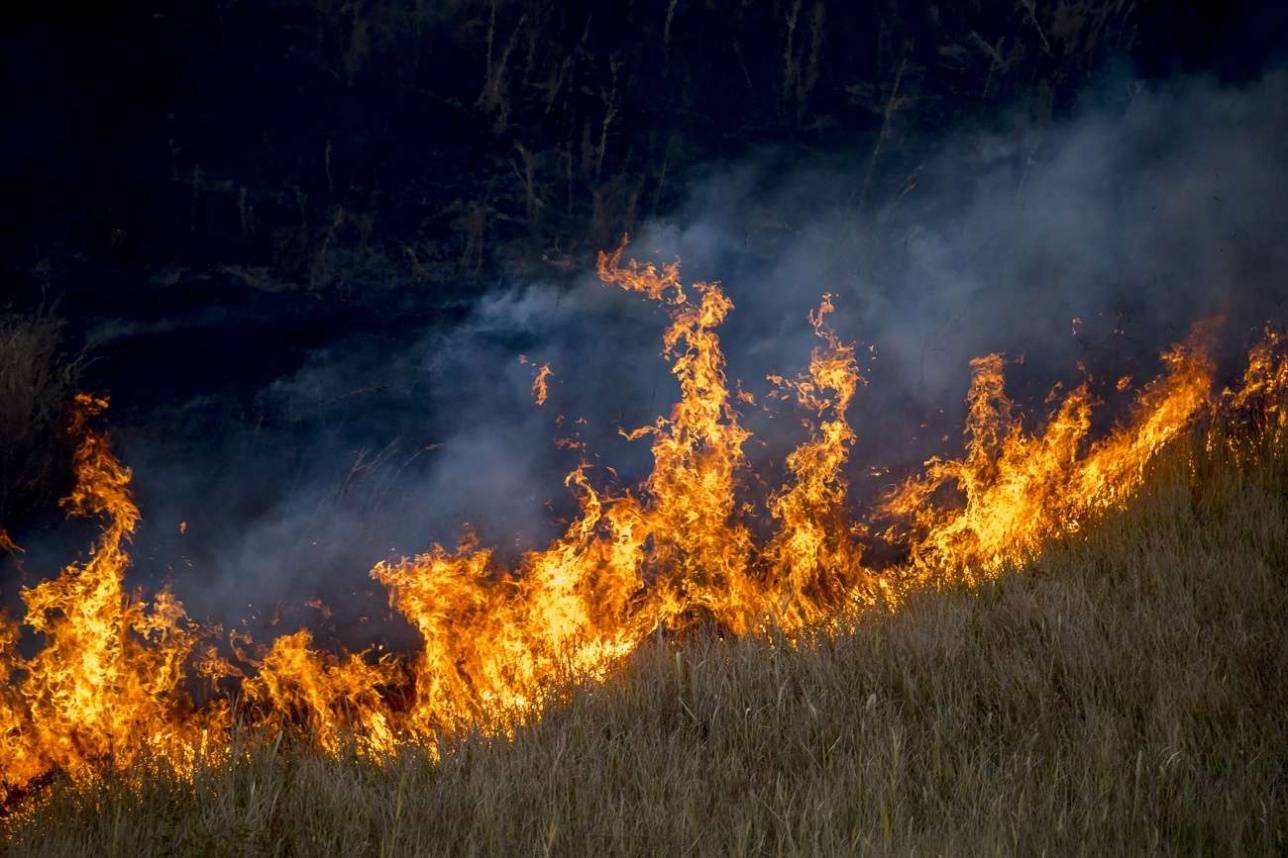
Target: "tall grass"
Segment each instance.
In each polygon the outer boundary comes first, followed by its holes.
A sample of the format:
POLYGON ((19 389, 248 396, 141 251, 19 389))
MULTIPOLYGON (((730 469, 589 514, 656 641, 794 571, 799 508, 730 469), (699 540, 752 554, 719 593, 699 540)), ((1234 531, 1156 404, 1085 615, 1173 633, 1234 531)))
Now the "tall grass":
POLYGON ((59 492, 59 478, 66 469, 65 457, 60 455, 57 425, 64 407, 74 392, 81 366, 81 358, 64 350, 62 320, 48 309, 29 314, 0 314, 0 523, 9 523, 59 492))
POLYGON ((160 775, 90 787, 55 784, 6 824, 7 847, 22 855, 72 855, 791 854, 1284 854, 1288 843, 1288 459, 1277 449, 1247 467, 1200 449, 1166 453, 1132 505, 1052 548, 1028 567, 978 589, 923 592, 895 612, 858 617, 851 631, 792 647, 771 641, 700 637, 648 646, 608 685, 579 689, 509 740, 467 735, 451 742, 438 763, 414 751, 380 764, 277 746, 258 747, 233 764, 204 770, 190 783, 160 775))

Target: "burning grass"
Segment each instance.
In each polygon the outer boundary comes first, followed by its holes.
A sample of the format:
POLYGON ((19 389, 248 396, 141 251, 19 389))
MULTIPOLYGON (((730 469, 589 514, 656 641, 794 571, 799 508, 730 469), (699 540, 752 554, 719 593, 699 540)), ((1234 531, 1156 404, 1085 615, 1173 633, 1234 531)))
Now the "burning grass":
MULTIPOLYGON (((661 340, 681 395, 668 414, 626 436, 651 441, 654 469, 638 486, 601 485, 584 462, 566 477, 581 508, 562 535, 506 569, 471 539, 370 570, 422 639, 414 654, 326 651, 304 629, 263 644, 200 627, 167 591, 146 600, 125 590, 129 539, 139 515, 124 468, 94 423, 106 402, 80 395, 75 413, 77 488, 64 503, 71 514, 98 516, 104 528, 87 558, 23 592, 23 624, 0 621, 0 789, 13 842, 55 844, 48 822, 66 813, 92 827, 102 807, 160 806, 227 809, 214 828, 236 824, 239 790, 271 794, 263 837, 397 784, 391 820, 372 807, 361 843, 315 838, 357 836, 351 808, 288 841, 325 852, 369 848, 386 836, 435 837, 408 848, 532 849, 564 842, 593 850, 707 848, 831 850, 853 845, 947 848, 959 837, 1028 850, 1040 813, 1057 834, 1090 838, 1096 801, 1103 848, 1192 836, 1194 845, 1283 843, 1283 724, 1273 721, 1285 652, 1273 624, 1283 606, 1284 474, 1288 349, 1272 330, 1251 351, 1240 381, 1219 394, 1202 332, 1163 354, 1164 373, 1137 392, 1129 415, 1093 438, 1088 384, 1055 395, 1046 420, 1024 419, 1006 393, 1000 356, 975 361, 962 458, 930 461, 866 513, 849 504, 843 467, 857 438, 846 411, 863 381, 853 349, 829 328, 830 296, 808 318, 820 340, 801 376, 771 380, 805 416, 806 437, 786 459, 785 481, 754 505, 739 499, 748 469, 742 395, 730 389, 717 329, 734 305, 717 283, 682 284, 678 269, 623 261, 623 249, 600 256, 600 279, 662 305, 670 321, 661 340), (1193 781, 1149 810, 1142 791, 1175 768, 1193 781), (1248 804, 1216 804, 1206 784, 1223 782, 1222 793, 1273 800, 1255 820, 1248 804), (901 550, 904 560, 878 569, 864 555, 874 539, 901 550), (1132 760, 1131 818, 1110 775, 1132 760), (237 689, 198 705, 190 695, 198 679, 237 689), (318 804, 284 821, 275 815, 291 791, 318 804), (1154 674, 1199 670, 1176 692, 1154 674), (1212 640, 1234 647, 1209 664, 1212 640)), ((156 823, 161 850, 218 846, 184 839, 205 825, 181 814, 156 823)))
POLYGON ((1288 843, 1288 663, 1288 460, 1281 446, 1246 448, 1239 455, 1196 439, 1173 445, 1154 461, 1135 499, 1097 524, 1050 544, 1026 567, 969 588, 959 582, 910 594, 897 612, 867 611, 841 633, 786 647, 780 639, 692 634, 682 642, 650 640, 605 684, 582 685, 507 740, 464 732, 444 742, 439 761, 412 747, 382 762, 346 751, 334 756, 289 742, 235 741, 232 759, 177 778, 147 767, 93 784, 56 783, 5 824, 8 848, 23 854, 563 854, 788 853, 1009 854, 1280 853, 1288 843))

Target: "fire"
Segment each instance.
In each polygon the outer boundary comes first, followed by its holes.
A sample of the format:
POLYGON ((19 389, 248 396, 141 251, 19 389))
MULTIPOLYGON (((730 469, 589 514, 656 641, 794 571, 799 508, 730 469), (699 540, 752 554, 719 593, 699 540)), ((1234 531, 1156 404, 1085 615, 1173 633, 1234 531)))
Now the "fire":
MULTIPOLYGON (((542 406, 546 403, 549 393, 549 380, 554 374, 548 362, 536 367, 531 387, 534 402, 538 406, 542 406)), ((520 365, 527 365, 531 363, 526 355, 520 354, 518 358, 520 365)))
POLYGON ((124 590, 124 573, 130 561, 124 547, 140 516, 129 492, 131 473, 113 457, 106 437, 90 428, 90 421, 107 406, 106 401, 79 394, 72 409, 72 431, 83 439, 73 455, 77 486, 63 504, 72 515, 100 517, 104 522, 101 535, 85 562, 69 565, 59 576, 22 591, 26 626, 45 637, 43 648, 26 660, 17 654, 18 628, 6 622, 0 636, 0 672, 6 680, 0 699, 0 758, 3 762, 3 786, 12 791, 54 770, 77 776, 104 764, 126 768, 144 752, 159 753, 180 764, 205 744, 209 724, 220 716, 217 708, 194 714, 182 689, 185 662, 199 638, 199 630, 186 620, 181 604, 165 590, 156 595, 150 607, 124 590))
POLYGON ((921 576, 959 574, 972 581, 1027 558, 1059 534, 1076 531, 1092 514, 1121 502, 1140 481, 1144 467, 1162 446, 1181 432, 1209 402, 1212 368, 1197 334, 1187 343, 1164 353, 1165 374, 1145 388, 1137 400, 1132 419, 1099 441, 1089 442, 1092 400, 1086 383, 1065 395, 1041 432, 1026 432, 1004 388, 1002 356, 994 354, 973 361, 966 434, 966 456, 957 460, 929 460, 925 474, 902 484, 884 503, 885 513, 912 524, 911 563, 921 576), (941 502, 943 487, 956 488, 962 502, 941 502))
POLYGON ((764 552, 770 580, 778 583, 777 622, 788 629, 819 621, 848 601, 867 605, 875 601, 878 592, 890 597, 888 582, 865 569, 857 537, 864 529, 861 524, 849 522, 845 505, 847 485, 840 474, 856 437, 845 416, 861 381, 853 345, 844 344, 825 324, 825 316, 834 310, 830 294, 825 294, 818 310, 808 319, 825 345, 813 351, 807 376, 793 381, 771 376, 781 388, 794 392, 798 403, 818 418, 818 423, 808 423, 812 436, 787 456, 786 465, 794 480, 770 497, 769 510, 780 526, 764 552))
MULTIPOLYGON (((876 605, 895 606, 905 591, 945 580, 978 581, 1000 573, 1131 497, 1159 450, 1197 425, 1235 427, 1222 437, 1236 454, 1255 437, 1283 443, 1288 367, 1283 341, 1271 331, 1254 349, 1239 387, 1212 395, 1213 364, 1198 334, 1163 354, 1164 374, 1141 389, 1129 416, 1101 438, 1091 437, 1093 394, 1086 383, 1062 394, 1041 427, 1028 426, 1004 388, 1005 359, 993 354, 973 361, 963 457, 928 461, 924 471, 898 484, 866 516, 854 507, 843 471, 859 439, 846 414, 864 383, 856 351, 829 327, 830 294, 808 318, 818 339, 804 375, 770 378, 778 397, 801 411, 807 436, 785 459, 786 482, 766 494, 760 508, 743 498, 750 468, 744 449, 751 436, 738 410, 753 398, 728 380, 718 328, 735 305, 718 283, 682 284, 677 263, 660 266, 624 260, 625 244, 597 261, 602 281, 660 305, 670 319, 661 343, 680 395, 669 413, 624 435, 651 443, 653 470, 637 487, 607 488, 585 459, 564 480, 579 508, 563 535, 507 568, 473 538, 375 567, 370 573, 421 637, 415 654, 330 652, 303 629, 259 646, 234 635, 231 659, 218 654, 214 630, 197 626, 167 590, 147 601, 125 589, 127 546, 140 514, 130 495, 130 475, 95 424, 107 401, 80 395, 72 410, 77 488, 65 502, 70 514, 99 517, 103 531, 86 559, 21 594, 27 610, 21 624, 0 617, 0 804, 55 774, 86 780, 110 769, 128 772, 143 758, 163 758, 178 770, 228 752, 235 722, 289 734, 331 753, 349 746, 377 758, 408 742, 434 749, 441 736, 467 728, 503 733, 538 713, 564 680, 602 680, 650 635, 703 622, 730 634, 795 633, 876 605), (241 693, 235 707, 218 695, 198 706, 189 695, 197 679, 233 681, 241 693), (878 570, 862 549, 875 538, 901 548, 906 559, 878 570), (40 639, 34 656, 21 655, 24 627, 40 639)), ((533 380, 534 399, 544 404, 551 370, 543 364, 533 380)))
POLYGON ((548 387, 549 379, 554 375, 548 363, 540 366, 537 371, 532 384, 532 388, 535 404, 539 406, 544 405, 548 398, 548 387))
MULTIPOLYGON (((1257 443, 1277 449, 1284 444, 1288 430, 1288 404, 1284 400, 1284 391, 1288 389, 1288 352, 1283 334, 1267 328, 1261 341, 1251 349, 1245 371, 1238 388, 1223 390, 1222 395, 1230 427, 1220 438, 1238 459, 1248 459, 1257 443)), ((1209 436, 1209 446, 1216 442, 1214 434, 1209 436)))
POLYGON ((368 663, 365 652, 338 657, 313 649, 311 632, 303 630, 276 639, 259 666, 258 673, 243 684, 243 691, 250 707, 258 709, 265 720, 304 728, 305 733, 324 750, 336 752, 351 738, 368 751, 392 751, 397 738, 377 689, 394 683, 397 666, 387 658, 368 663))

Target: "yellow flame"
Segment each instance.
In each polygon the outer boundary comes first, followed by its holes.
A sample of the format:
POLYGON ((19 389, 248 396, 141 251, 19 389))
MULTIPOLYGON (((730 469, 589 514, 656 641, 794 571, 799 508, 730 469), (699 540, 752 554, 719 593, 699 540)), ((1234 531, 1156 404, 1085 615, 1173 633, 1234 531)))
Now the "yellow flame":
POLYGON ((181 604, 165 590, 157 594, 150 607, 124 590, 124 573, 129 561, 124 546, 140 515, 129 494, 130 472, 111 455, 107 437, 90 429, 89 421, 107 406, 107 400, 78 395, 73 406, 72 431, 82 439, 73 457, 77 486, 64 503, 70 514, 102 518, 103 532, 84 562, 70 564, 60 575, 21 592, 26 608, 25 624, 43 637, 43 647, 28 660, 17 653, 18 628, 8 624, 0 638, 0 673, 7 679, 0 700, 0 752, 5 790, 20 787, 49 771, 60 770, 75 775, 104 764, 125 768, 141 753, 152 750, 180 762, 202 744, 215 708, 196 716, 182 690, 184 664, 200 632, 186 620, 181 604))
POLYGON ((554 375, 548 363, 540 365, 534 377, 532 384, 532 388, 535 404, 542 407, 547 401, 549 391, 548 388, 549 379, 554 375))
POLYGON ((1004 392, 1003 359, 995 354, 973 360, 964 458, 953 460, 930 459, 925 474, 908 480, 884 501, 885 513, 913 524, 909 542, 912 567, 922 576, 960 575, 972 581, 1029 557, 1053 538, 1075 530, 1091 515, 1120 502, 1138 485, 1148 460, 1208 405, 1212 367, 1197 334, 1187 344, 1174 347, 1164 354, 1165 374, 1142 390, 1130 420, 1099 441, 1089 442, 1092 402, 1085 383, 1065 395, 1041 431, 1025 432, 1013 403, 1004 392), (944 499, 945 487, 956 489, 957 498, 944 499))
MULTIPOLYGON (((79 395, 72 410, 77 486, 65 503, 70 514, 100 518, 103 531, 86 559, 21 594, 27 610, 21 625, 0 616, 0 801, 8 802, 53 773, 84 779, 113 768, 127 771, 145 755, 165 758, 181 772, 199 758, 226 753, 234 718, 299 737, 333 753, 348 745, 377 756, 410 741, 433 749, 440 735, 465 728, 504 732, 541 710, 547 693, 564 679, 600 680, 652 633, 705 621, 736 635, 816 626, 876 603, 896 604, 905 590, 947 580, 978 581, 1022 560, 1131 496, 1157 451, 1201 419, 1226 428, 1207 437, 1242 454, 1251 442, 1284 443, 1288 366, 1283 339, 1271 330, 1252 351, 1239 387, 1211 396, 1212 365, 1199 334, 1163 354, 1164 374, 1140 390, 1129 418, 1099 439, 1091 438, 1092 395, 1085 384, 1063 394, 1042 427, 1028 428, 1005 391, 1003 357, 993 354, 973 361, 963 457, 934 460, 883 498, 871 520, 887 523, 880 537, 903 549, 907 560, 879 571, 866 565, 861 545, 874 537, 871 526, 849 506, 843 471, 857 438, 845 414, 863 382, 853 345, 843 343, 826 323, 834 305, 829 294, 808 318, 819 340, 804 375, 770 380, 803 412, 807 438, 786 457, 786 481, 765 497, 769 533, 753 536, 751 503, 739 499, 749 476, 744 448, 750 437, 736 406, 754 401, 741 387, 730 390, 717 329, 734 305, 718 283, 681 284, 678 266, 626 261, 626 243, 597 260, 602 281, 660 304, 670 318, 661 343, 680 393, 669 413, 625 435, 651 444, 653 470, 639 486, 610 493, 597 487, 585 460, 565 478, 580 510, 561 536, 508 569, 469 536, 451 549, 436 544, 421 555, 379 564, 370 572, 421 638, 411 658, 368 651, 335 654, 317 646, 308 630, 293 632, 257 649, 239 632, 228 637, 241 668, 219 656, 212 635, 188 620, 179 602, 165 590, 148 602, 125 591, 126 546, 140 516, 129 491, 130 475, 93 423, 107 401, 79 395), (236 714, 221 696, 197 707, 186 693, 194 677, 239 683, 242 702, 236 714), (38 637, 34 656, 20 654, 23 626, 38 637)), ((542 366, 533 382, 538 405, 545 400, 549 367, 542 366)))

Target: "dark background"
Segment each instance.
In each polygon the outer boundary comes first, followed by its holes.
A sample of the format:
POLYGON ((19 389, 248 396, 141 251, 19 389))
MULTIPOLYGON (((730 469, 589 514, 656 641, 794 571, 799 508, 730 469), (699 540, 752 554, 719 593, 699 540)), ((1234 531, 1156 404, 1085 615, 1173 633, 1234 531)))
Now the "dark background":
MULTIPOLYGON (((1139 80, 1205 70, 1230 81, 1254 77, 1282 50, 1288 12, 1276 4, 1071 2, 857 3, 787 0, 754 3, 344 2, 129 3, 74 11, 62 4, 13 4, 0 37, 5 117, 0 149, 4 286, 17 304, 56 294, 72 317, 167 317, 230 300, 289 304, 311 323, 272 331, 275 338, 313 342, 330 335, 324 320, 339 313, 346 328, 369 313, 387 319, 469 298, 501 277, 553 277, 684 198, 695 167, 736 158, 771 143, 784 147, 785 158, 865 144, 884 127, 893 152, 967 123, 1051 122, 1093 82, 1128 66, 1139 80)), ((239 348, 245 367, 222 367, 217 375, 239 377, 261 363, 239 348)), ((186 365, 195 386, 218 383, 207 368, 186 365)))
MULTIPOLYGON (((512 548, 542 537, 555 514, 542 507, 566 461, 515 451, 553 440, 550 412, 523 418, 529 370, 513 363, 515 352, 554 355, 569 391, 579 369, 610 350, 656 357, 656 318, 633 333, 645 311, 602 306, 576 286, 598 251, 642 230, 658 248, 688 251, 702 275, 750 279, 818 236, 841 236, 864 253, 833 252, 799 284, 801 303, 782 310, 800 329, 804 308, 871 260, 909 251, 890 225, 957 219, 965 149, 1007 148, 1006 173, 1022 188, 1031 164, 1048 141, 1100 106, 1111 113, 1136 93, 1183 79, 1214 89, 1252 87, 1283 59, 1288 10, 1273 3, 1074 2, 859 3, 812 0, 628 2, 315 2, 9 5, 0 31, 0 309, 24 314, 48 307, 65 321, 64 348, 86 354, 80 386, 112 395, 108 421, 135 474, 145 518, 137 563, 152 579, 173 578, 200 615, 355 591, 373 559, 450 538, 466 519, 512 548), (707 241, 698 227, 734 208, 746 217, 707 241), (443 465, 444 444, 472 464, 466 473, 443 465), (598 330, 578 312, 589 305, 614 323, 598 330), (825 228, 812 228, 821 198, 831 214, 825 228)), ((652 364, 609 378, 587 369, 571 417, 606 409, 604 426, 642 422, 666 406, 652 364)), ((1135 319, 1137 347, 1086 348, 1073 358, 1140 362, 1194 318, 1188 309, 1146 334, 1157 312, 1127 299, 1138 287, 1120 284, 1104 335, 1135 319)), ((43 575, 41 547, 68 543, 46 498, 10 505, 10 529, 29 549, 18 575, 43 575)), ((965 370, 927 380, 924 341, 916 381, 896 376, 917 426, 959 402, 965 370)), ((1283 272, 1256 227, 1237 249, 1259 297, 1283 272)), ((1169 140, 1128 129, 1139 161, 1188 134, 1185 96, 1146 108, 1168 115, 1169 140)), ((728 335, 737 344, 782 343, 754 312, 728 335)), ((1244 297, 1221 304, 1251 319, 1282 304, 1244 297)), ((1267 222, 1256 207, 1211 215, 1212 222, 1267 222)), ((869 436, 909 435, 874 414, 869 436)), ((1052 326, 1070 324, 1065 299, 1051 305, 1052 326)), ((807 333, 790 338, 801 367, 809 352, 807 333)), ((859 301, 856 319, 881 317, 880 307, 859 301)), ((1252 135, 1273 149, 1280 124, 1252 135)), ((909 462, 934 450, 924 444, 902 451, 909 462)), ((1030 391, 1040 395, 1053 378, 1038 372, 1030 391)), ((1198 169, 1182 156, 1170 176, 1198 169)), ((951 445, 938 424, 926 436, 951 445)))

